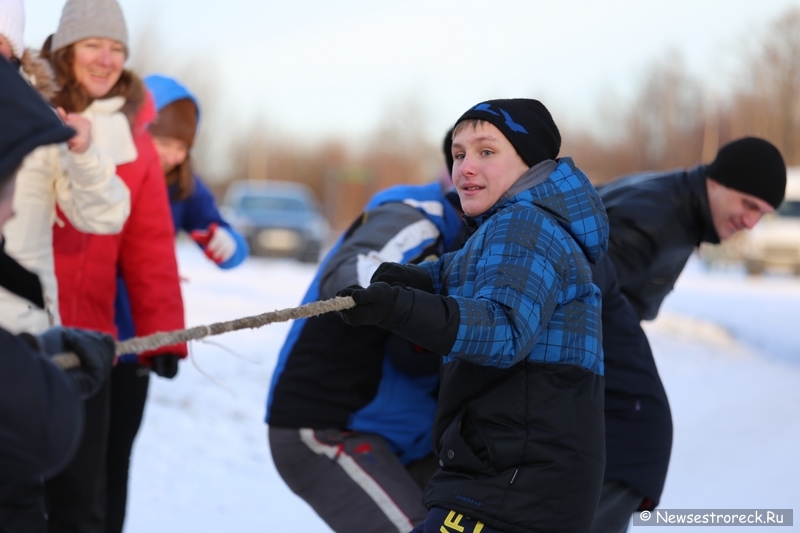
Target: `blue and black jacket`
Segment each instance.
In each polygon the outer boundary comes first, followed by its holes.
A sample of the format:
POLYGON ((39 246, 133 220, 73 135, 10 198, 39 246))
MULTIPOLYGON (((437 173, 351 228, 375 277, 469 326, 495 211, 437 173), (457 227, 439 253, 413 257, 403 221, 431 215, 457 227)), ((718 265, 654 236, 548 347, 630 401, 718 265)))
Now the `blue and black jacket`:
MULTIPOLYGON (((382 435, 405 465, 432 452, 431 436, 439 381, 439 357, 374 326, 355 328, 344 323, 335 312, 321 316, 295 321, 281 350, 269 393, 266 423, 279 428, 347 429, 382 435)), ((350 285, 368 285, 372 275, 382 262, 415 263, 457 248, 464 228, 460 214, 442 193, 439 183, 419 186, 396 186, 379 193, 370 200, 363 213, 341 237, 324 259, 302 303, 332 298, 338 290, 350 285)))
POLYGON ((529 169, 491 209, 471 221, 475 230, 461 250, 419 265, 431 275, 436 295, 412 288, 400 289, 394 308, 406 307, 391 330, 445 357, 433 438, 442 468, 432 477, 424 496, 425 505, 455 510, 499 530, 513 532, 589 532, 601 490, 605 458, 603 408, 604 388, 600 290, 593 282, 591 264, 600 260, 608 247, 608 220, 597 192, 570 158, 545 161, 529 169))

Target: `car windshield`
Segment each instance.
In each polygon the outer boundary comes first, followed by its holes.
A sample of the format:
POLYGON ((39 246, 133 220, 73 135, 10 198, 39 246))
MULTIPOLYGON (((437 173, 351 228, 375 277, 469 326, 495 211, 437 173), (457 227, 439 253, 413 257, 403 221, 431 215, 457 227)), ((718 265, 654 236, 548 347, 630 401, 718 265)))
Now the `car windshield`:
POLYGON ((780 207, 777 211, 777 214, 782 217, 789 217, 800 218, 800 201, 796 201, 786 200, 780 207))
POLYGON ((302 201, 296 198, 276 196, 260 195, 249 195, 241 198, 240 205, 240 209, 251 211, 274 211, 305 212, 309 211, 308 206, 302 201))

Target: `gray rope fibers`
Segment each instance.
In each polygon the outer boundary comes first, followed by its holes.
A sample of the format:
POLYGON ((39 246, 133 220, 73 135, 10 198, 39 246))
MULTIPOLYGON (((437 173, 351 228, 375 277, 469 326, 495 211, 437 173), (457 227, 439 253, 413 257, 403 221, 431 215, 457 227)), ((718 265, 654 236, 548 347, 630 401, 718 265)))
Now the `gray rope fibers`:
MULTIPOLYGON (((115 350, 117 355, 128 353, 140 353, 161 347, 247 328, 254 329, 271 323, 284 322, 295 319, 312 317, 330 312, 351 308, 356 305, 352 298, 348 296, 314 302, 298 307, 270 312, 259 315, 171 332, 162 332, 143 337, 133 338, 116 343, 115 350)), ((51 356, 51 361, 64 370, 80 367, 80 359, 76 354, 67 352, 51 356)))
MULTIPOLYGON (((284 322, 300 318, 306 318, 354 307, 356 306, 351 296, 333 298, 328 300, 314 302, 297 307, 280 310, 234 320, 169 332, 162 332, 143 337, 133 338, 116 343, 115 350, 117 355, 128 353, 140 353, 162 347, 247 328, 254 329, 272 323, 284 322)), ((80 359, 74 353, 62 353, 51 356, 51 360, 59 367, 66 370, 80 366, 80 359)))
POLYGON ((133 338, 116 343, 116 351, 117 355, 128 353, 140 353, 162 347, 247 328, 254 329, 269 324, 310 317, 351 308, 356 305, 351 296, 344 296, 311 303, 297 307, 284 309, 229 321, 210 324, 177 331, 156 333, 145 337, 133 338))

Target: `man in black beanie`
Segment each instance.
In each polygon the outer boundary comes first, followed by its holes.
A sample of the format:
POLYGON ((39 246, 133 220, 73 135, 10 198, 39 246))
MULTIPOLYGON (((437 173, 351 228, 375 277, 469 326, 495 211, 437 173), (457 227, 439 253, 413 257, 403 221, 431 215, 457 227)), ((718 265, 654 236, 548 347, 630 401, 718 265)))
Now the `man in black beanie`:
POLYGON ((608 213, 611 230, 609 252, 618 272, 622 291, 630 300, 642 320, 654 319, 663 300, 670 291, 693 251, 703 242, 718 244, 744 229, 751 229, 763 215, 773 212, 783 201, 786 184, 786 167, 780 152, 768 141, 753 137, 746 137, 722 146, 711 165, 699 165, 691 169, 656 173, 637 174, 617 180, 598 189, 608 213))
POLYGON ((621 533, 627 530, 631 514, 636 510, 651 510, 658 505, 666 476, 671 451, 672 423, 668 401, 646 338, 640 328, 629 319, 650 320, 655 318, 662 301, 671 290, 691 254, 702 242, 719 243, 743 229, 751 229, 764 214, 773 212, 783 200, 786 183, 786 169, 781 154, 773 145, 762 139, 748 137, 723 145, 713 163, 686 170, 634 175, 617 180, 598 189, 607 211, 611 232, 608 253, 614 265, 599 274, 595 269, 595 283, 618 287, 626 298, 615 300, 617 306, 613 310, 603 288, 603 322, 606 375, 605 391, 606 467, 601 498, 591 533, 621 533), (613 266, 618 274, 618 284, 614 279, 613 266))

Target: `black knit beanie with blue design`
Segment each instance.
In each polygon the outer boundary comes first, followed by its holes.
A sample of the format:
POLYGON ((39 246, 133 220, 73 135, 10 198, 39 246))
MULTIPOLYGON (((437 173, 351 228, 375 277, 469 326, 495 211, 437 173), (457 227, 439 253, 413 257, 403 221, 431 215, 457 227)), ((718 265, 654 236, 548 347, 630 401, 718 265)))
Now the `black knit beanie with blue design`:
MULTIPOLYGON (((547 108, 538 100, 518 98, 520 99, 501 99, 485 101, 469 109, 456 121, 456 125, 464 120, 473 119, 485 120, 498 128, 511 143, 524 162, 530 167, 549 159, 556 159, 560 150, 561 142, 560 133, 547 108)), ((446 147, 446 157, 451 158, 447 154, 450 150, 446 147)))

